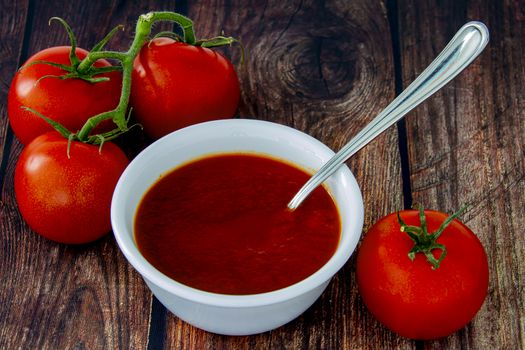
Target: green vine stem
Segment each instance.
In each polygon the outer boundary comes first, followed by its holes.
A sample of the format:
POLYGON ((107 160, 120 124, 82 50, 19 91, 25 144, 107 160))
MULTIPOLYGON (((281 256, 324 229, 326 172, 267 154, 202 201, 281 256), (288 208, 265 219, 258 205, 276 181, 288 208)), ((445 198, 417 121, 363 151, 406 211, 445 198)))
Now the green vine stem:
POLYGON ((400 231, 408 234, 410 238, 414 241, 414 245, 408 254, 409 259, 413 261, 417 253, 423 253, 434 270, 439 268, 440 264, 445 257, 447 252, 446 247, 442 244, 436 242, 447 226, 463 212, 468 207, 465 205, 459 210, 447 218, 440 226, 436 232, 428 233, 426 218, 423 207, 419 206, 418 211, 419 209, 420 226, 415 226, 407 225, 401 218, 399 211, 397 214, 398 222, 400 226, 400 231), (442 250, 437 260, 432 252, 434 250, 442 250))

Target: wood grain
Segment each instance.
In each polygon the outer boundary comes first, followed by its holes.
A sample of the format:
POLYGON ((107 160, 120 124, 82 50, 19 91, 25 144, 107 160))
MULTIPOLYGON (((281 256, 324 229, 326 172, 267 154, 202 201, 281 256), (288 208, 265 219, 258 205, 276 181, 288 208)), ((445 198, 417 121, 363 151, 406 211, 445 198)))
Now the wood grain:
MULTIPOLYGON (((414 1, 389 0, 388 12, 384 2, 332 0, 288 1, 177 1, 140 1, 77 2, 13 1, 0 0, 0 158, 0 349, 115 349, 270 349, 445 349, 525 349, 525 210, 525 87, 525 41, 525 2, 513 0, 492 1, 474 0, 414 1), (462 220, 475 231, 488 252, 491 277, 488 296, 480 312, 466 328, 440 341, 416 342, 400 338, 375 321, 360 300, 355 283, 355 256, 335 277, 321 298, 299 318, 273 331, 249 337, 227 337, 201 331, 169 314, 152 296, 142 280, 122 256, 111 235, 87 246, 73 247, 51 243, 31 231, 18 214, 13 189, 13 171, 22 147, 9 129, 6 108, 7 90, 16 68, 32 54, 44 47, 67 44, 67 36, 59 24, 47 25, 48 17, 61 16, 70 22, 82 47, 90 47, 114 26, 124 22, 127 28, 110 42, 108 48, 123 50, 129 46, 137 16, 150 10, 181 10, 195 20, 198 37, 212 37, 222 32, 239 38, 247 49, 246 63, 240 64, 240 50, 235 47, 221 50, 237 64, 242 91, 239 117, 269 120, 294 127, 316 137, 336 151, 393 99, 396 87, 407 86, 430 62, 463 23, 470 19, 484 20, 491 32, 491 41, 485 52, 459 77, 431 99, 406 117, 406 135, 392 128, 347 162, 362 188, 365 207, 365 231, 380 217, 401 208, 407 197, 430 208, 451 212, 465 202, 471 205, 462 220), (408 144, 407 164, 403 168, 398 145, 402 145, 408 144), (410 193, 403 197, 402 169, 406 176, 405 187, 410 193)), ((148 141, 137 129, 119 140, 132 158, 148 141)), ((156 30, 173 28, 170 24, 155 26, 156 30)))
POLYGON ((22 1, 14 2, 7 0, 0 2, 0 12, 5 13, 7 20, 0 21, 0 32, 3 45, 0 45, 0 117, 0 144, 2 147, 0 149, 0 183, 3 183, 5 168, 8 162, 9 150, 12 136, 9 132, 8 120, 6 116, 7 112, 7 106, 6 104, 10 83, 14 73, 18 67, 23 48, 23 41, 24 33, 28 16, 28 1, 22 1))
MULTIPOLYGON (((56 244, 42 238, 29 229, 18 213, 13 190, 13 173, 17 158, 22 148, 7 126, 6 95, 9 81, 2 80, 1 100, 2 121, 2 151, 7 162, 2 175, 2 199, 0 236, 0 260, 2 284, 0 297, 0 349, 27 348, 51 349, 64 348, 78 348, 101 349, 129 348, 144 349, 147 345, 150 326, 151 294, 138 275, 121 255, 111 235, 85 247, 73 247, 56 244)), ((74 29, 80 46, 89 48, 99 40, 114 26, 121 23, 127 23, 127 30, 108 45, 115 49, 126 49, 129 45, 134 24, 138 15, 156 7, 143 1, 142 5, 114 2, 64 2, 60 7, 50 6, 45 0, 29 4, 17 3, 2 6, 3 14, 10 21, 2 21, 1 69, 3 77, 12 77, 18 66, 30 55, 45 47, 68 44, 66 33, 58 24, 47 25, 49 17, 58 16, 65 18, 74 29), (23 33, 26 19, 32 22, 27 25, 28 31, 23 33), (27 47, 22 50, 22 42, 27 42, 27 47)))
MULTIPOLYGON (((244 64, 238 66, 242 90, 241 117, 267 120, 295 127, 319 139, 334 149, 338 149, 394 97, 393 69, 390 36, 385 7, 379 3, 371 4, 367 1, 357 1, 350 3, 344 1, 242 2, 226 2, 217 1, 204 4, 190 4, 187 14, 195 21, 198 35, 205 37, 214 36, 222 30, 228 35, 237 36, 246 48, 247 58, 244 64)), ((320 299, 302 316, 277 330, 250 337, 226 337, 203 332, 182 322, 170 314, 168 318, 165 348, 200 349, 262 349, 273 348, 296 349, 356 349, 381 347, 386 349, 414 347, 414 343, 397 337, 377 323, 364 308, 358 296, 354 278, 354 260, 351 260, 334 279, 320 299)), ((351 160, 348 164, 362 185, 366 209, 365 227, 369 226, 382 215, 403 207, 401 177, 396 131, 394 127, 351 160)), ((234 48, 226 51, 234 62, 239 62, 239 50, 234 48)))
POLYGON ((443 47, 461 25, 471 19, 478 19, 486 23, 491 33, 491 41, 485 52, 470 67, 443 90, 407 118, 408 141, 412 191, 415 201, 435 209, 452 212, 465 203, 471 204, 462 219, 480 238, 488 254, 490 269, 490 284, 487 298, 480 312, 468 326, 454 335, 439 341, 425 343, 426 348, 474 349, 491 348, 508 349, 525 348, 525 263, 525 241, 523 237, 525 197, 525 112, 524 66, 525 6, 518 1, 437 1, 419 2, 417 7, 408 1, 399 1, 399 21, 404 85, 410 83, 443 47))

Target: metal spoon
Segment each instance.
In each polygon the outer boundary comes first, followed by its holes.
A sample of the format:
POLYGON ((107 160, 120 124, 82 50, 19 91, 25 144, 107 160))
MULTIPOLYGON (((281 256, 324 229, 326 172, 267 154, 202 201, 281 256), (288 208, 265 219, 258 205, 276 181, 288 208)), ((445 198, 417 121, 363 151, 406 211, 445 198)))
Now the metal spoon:
POLYGON ((289 210, 295 210, 310 193, 330 176, 350 157, 393 124, 455 77, 465 68, 482 52, 489 40, 489 33, 487 27, 482 22, 472 21, 464 25, 455 35, 445 48, 427 68, 395 99, 347 144, 321 167, 302 187, 288 204, 289 210))

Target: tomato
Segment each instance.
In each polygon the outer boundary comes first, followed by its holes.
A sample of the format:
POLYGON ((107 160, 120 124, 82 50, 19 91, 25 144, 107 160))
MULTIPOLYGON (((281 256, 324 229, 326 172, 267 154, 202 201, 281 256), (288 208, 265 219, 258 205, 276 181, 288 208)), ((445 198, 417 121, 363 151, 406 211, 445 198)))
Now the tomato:
MULTIPOLYGON (((465 326, 475 315, 481 306, 486 296, 488 287, 488 266, 486 253, 479 240, 469 228, 456 219, 451 222, 437 239, 435 243, 445 245, 446 254, 438 267, 433 268, 424 254, 416 253, 413 262, 407 255, 415 244, 406 232, 401 232, 396 212, 379 220, 366 234, 359 249, 357 259, 357 282, 362 299, 372 314, 387 327, 402 336, 414 339, 434 339, 446 336, 465 326)), ((447 217, 443 212, 424 210, 429 234, 437 230, 447 217)), ((408 225, 420 225, 418 210, 400 211, 400 218, 408 225)), ((433 249, 431 253, 436 260, 442 254, 442 249, 433 249)))
POLYGON ((37 137, 23 150, 16 165, 14 182, 16 198, 21 215, 34 231, 51 240, 63 243, 79 244, 94 241, 110 231, 110 205, 113 192, 119 177, 129 162, 126 155, 115 145, 110 142, 105 142, 99 154, 99 147, 79 142, 72 141, 68 157, 67 150, 68 140, 53 131, 37 137))
POLYGON ((186 44, 167 38, 157 38, 144 45, 134 62, 130 101, 135 117, 143 126, 145 131, 150 137, 158 138, 171 132, 189 125, 216 119, 231 118, 236 111, 240 96, 239 82, 233 66, 226 58, 219 53, 210 49, 186 44))
MULTIPOLYGON (((109 77, 110 81, 95 83, 91 83, 81 79, 62 79, 51 77, 37 80, 47 75, 63 76, 68 73, 60 68, 44 64, 35 64, 26 66, 32 62, 43 60, 66 65, 70 65, 69 55, 71 46, 49 47, 30 57, 24 65, 14 76, 8 94, 8 114, 11 127, 19 140, 26 145, 36 137, 54 129, 42 119, 30 111, 20 108, 24 106, 29 107, 49 118, 60 123, 73 132, 77 132, 88 118, 97 114, 114 109, 118 104, 120 96, 122 80, 120 71, 101 74, 95 77, 109 77)), ((96 131, 108 131, 115 126, 110 121, 105 121, 96 131)), ((82 60, 89 53, 85 50, 77 47, 76 51, 78 58, 82 60)), ((111 65, 107 60, 98 60, 93 67, 102 67, 111 65)))

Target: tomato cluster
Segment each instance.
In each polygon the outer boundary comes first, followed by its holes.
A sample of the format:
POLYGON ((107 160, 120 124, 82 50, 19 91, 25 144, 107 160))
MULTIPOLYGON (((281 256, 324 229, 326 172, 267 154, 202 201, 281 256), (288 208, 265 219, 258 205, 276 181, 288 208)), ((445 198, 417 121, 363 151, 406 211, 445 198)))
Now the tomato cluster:
MULTIPOLYGON (((8 95, 8 114, 11 127, 20 142, 26 146, 17 163, 15 175, 15 193, 21 215, 34 231, 52 240, 63 243, 80 244, 94 241, 110 231, 110 207, 113 190, 128 161, 123 151, 114 144, 108 141, 127 130, 127 114, 129 109, 151 138, 157 138, 182 127, 209 120, 232 117, 236 110, 240 95, 238 79, 231 62, 219 53, 207 48, 233 42, 235 39, 222 37, 196 42, 189 19, 174 13, 156 13, 160 21, 170 17, 186 29, 188 43, 166 38, 157 38, 149 41, 147 37, 139 37, 137 51, 132 48, 126 53, 108 53, 106 58, 121 59, 122 67, 112 66, 105 58, 97 57, 91 61, 91 54, 99 54, 107 41, 116 31, 117 27, 89 52, 76 46, 76 41, 70 27, 61 18, 52 18, 61 22, 67 29, 71 45, 44 49, 31 57, 14 76, 8 95), (131 62, 122 58, 136 51, 131 62), (132 100, 128 109, 130 95, 132 100)), ((148 22, 152 17, 142 16, 138 19, 146 29, 137 32, 149 32, 153 23, 148 22)))

